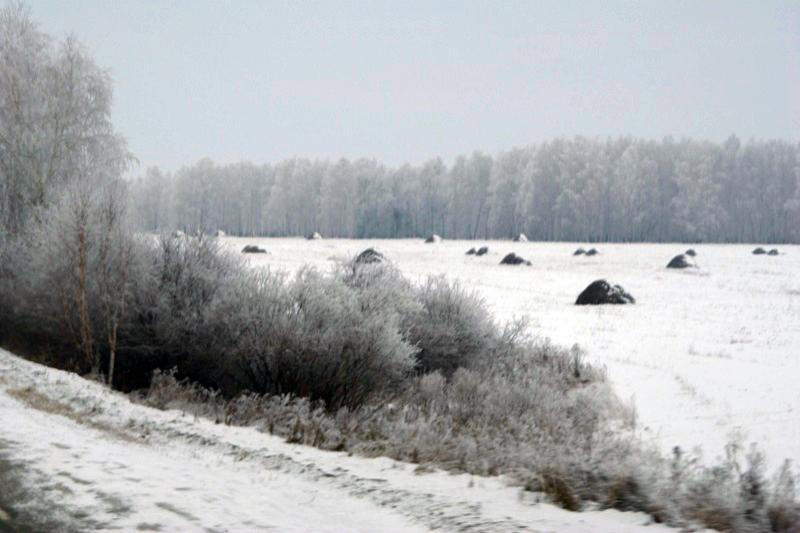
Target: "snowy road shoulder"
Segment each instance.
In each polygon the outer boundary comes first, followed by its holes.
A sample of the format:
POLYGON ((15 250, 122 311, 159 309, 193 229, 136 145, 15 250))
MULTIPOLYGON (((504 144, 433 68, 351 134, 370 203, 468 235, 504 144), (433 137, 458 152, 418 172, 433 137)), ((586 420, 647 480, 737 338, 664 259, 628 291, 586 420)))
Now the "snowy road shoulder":
MULTIPOLYGON (((37 504, 27 503, 26 512, 50 512, 49 519, 76 529, 175 530, 230 531, 246 530, 317 531, 411 531, 432 529, 498 531, 653 531, 662 529, 642 514, 605 511, 571 513, 548 504, 530 502, 532 496, 499 480, 441 473, 416 474, 414 466, 387 459, 368 459, 291 444, 249 428, 228 427, 173 411, 159 411, 131 403, 126 397, 74 375, 36 365, 0 349, 0 459, 15 465, 21 479, 15 481, 36 494, 37 504)), ((12 516, 19 510, 5 509, 12 516)))

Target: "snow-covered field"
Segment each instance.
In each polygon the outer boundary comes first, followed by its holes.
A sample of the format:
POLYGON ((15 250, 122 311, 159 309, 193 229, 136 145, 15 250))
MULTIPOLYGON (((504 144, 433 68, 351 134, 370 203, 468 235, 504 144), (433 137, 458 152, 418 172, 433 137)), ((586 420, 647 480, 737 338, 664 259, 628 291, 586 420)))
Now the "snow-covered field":
POLYGON ((331 268, 335 259, 351 256, 370 246, 378 248, 412 279, 420 280, 431 274, 444 274, 478 290, 501 321, 528 315, 533 333, 563 346, 580 345, 592 361, 605 365, 619 395, 637 406, 640 434, 668 450, 677 445, 687 450, 702 445, 707 460, 721 454, 733 435, 740 435, 745 445, 755 441, 766 454, 771 468, 788 458, 800 463, 800 246, 780 246, 781 256, 752 256, 753 245, 696 245, 698 270, 666 270, 667 261, 688 247, 680 244, 597 244, 600 254, 593 257, 572 257, 576 243, 535 243, 446 241, 428 245, 419 240, 325 240, 225 238, 225 244, 237 252, 246 244, 259 244, 271 254, 248 256, 252 264, 293 271, 307 264, 323 269, 331 268), (576 297, 591 281, 601 278, 620 284, 637 298, 636 306, 573 306, 576 297), (531 261, 533 266, 499 266, 500 258, 512 251, 531 261), (466 249, 485 244, 491 248, 485 257, 465 256, 466 249))
MULTIPOLYGON (((34 364, 0 350, 0 504, 6 500, 10 481, 32 495, 24 510, 46 520, 52 525, 40 529, 64 531, 108 530, 141 531, 424 531, 433 529, 449 531, 578 531, 589 532, 666 531, 642 514, 610 510, 573 513, 536 501, 537 497, 499 479, 441 473, 417 473, 414 466, 387 459, 368 459, 286 443, 282 439, 247 428, 229 427, 173 411, 160 411, 130 403, 127 397, 74 375, 34 364)), ((0 509, 0 531, 8 530, 6 522, 20 509, 0 509)))

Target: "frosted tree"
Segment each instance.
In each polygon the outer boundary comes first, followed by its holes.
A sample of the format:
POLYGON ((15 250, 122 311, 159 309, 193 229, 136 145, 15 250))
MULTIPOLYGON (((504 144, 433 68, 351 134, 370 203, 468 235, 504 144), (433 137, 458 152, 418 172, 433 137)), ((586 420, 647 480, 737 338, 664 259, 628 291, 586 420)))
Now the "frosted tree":
POLYGON ((522 206, 520 191, 522 178, 526 167, 531 158, 531 149, 515 149, 498 155, 491 166, 488 196, 489 212, 487 225, 490 229, 490 234, 496 238, 500 237, 511 238, 520 233, 522 218, 520 213, 522 206))
POLYGON ((0 10, 0 208, 0 222, 9 232, 16 233, 35 210, 53 199, 52 193, 68 182, 79 179, 86 169, 103 168, 112 173, 119 173, 132 159, 123 140, 114 132, 110 119, 112 91, 108 73, 96 66, 73 37, 57 46, 37 28, 24 7, 13 3, 0 10))

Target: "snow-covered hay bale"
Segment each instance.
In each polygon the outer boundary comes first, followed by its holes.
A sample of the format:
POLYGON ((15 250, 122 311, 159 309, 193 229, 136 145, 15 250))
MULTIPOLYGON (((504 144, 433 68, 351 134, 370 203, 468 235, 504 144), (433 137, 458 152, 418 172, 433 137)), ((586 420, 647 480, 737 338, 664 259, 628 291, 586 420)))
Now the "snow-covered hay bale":
POLYGON ((594 248, 588 249, 585 253, 586 256, 593 256, 599 254, 598 250, 594 248))
POLYGON ((438 243, 442 241, 442 239, 439 235, 435 234, 430 235, 425 241, 425 243, 438 243))
POLYGON ((222 230, 217 230, 214 234, 215 237, 225 237, 226 235, 226 233, 222 230))
POLYGON ((758 247, 752 251, 752 254, 757 255, 762 255, 767 253, 767 252, 764 248, 758 247))
POLYGON ((182 238, 186 236, 186 235, 183 231, 179 230, 175 230, 177 231, 172 232, 171 237, 176 238, 182 238))
POLYGON ((489 248, 487 246, 483 246, 479 248, 476 253, 477 256, 481 256, 485 255, 489 252, 489 248))
POLYGON ((266 254, 267 252, 266 250, 256 245, 247 245, 242 249, 242 253, 255 254, 266 254))
POLYGON ((470 248, 466 253, 466 255, 476 255, 477 251, 474 247, 472 248, 470 248))
POLYGON ((586 250, 581 247, 579 247, 573 254, 573 256, 577 256, 586 254, 586 250))
POLYGON ((519 265, 523 264, 527 265, 531 265, 530 261, 525 260, 523 257, 519 256, 512 252, 508 254, 501 260, 500 265, 519 265))
POLYGON ((309 240, 318 240, 322 239, 322 235, 318 232, 314 232, 306 236, 306 239, 309 240))
POLYGON ((513 241, 516 242, 528 242, 528 238, 527 237, 524 233, 520 233, 520 234, 515 237, 514 237, 513 241))
POLYGON ((383 254, 372 248, 368 248, 360 253, 355 259, 355 264, 370 264, 381 263, 387 260, 383 254))
POLYGON ((771 256, 775 256, 779 255, 779 251, 776 249, 772 249, 766 254, 771 256))
POLYGON ((679 254, 671 259, 669 263, 667 264, 667 268, 676 269, 682 269, 697 266, 692 259, 688 256, 684 254, 679 254))
POLYGON ((695 250, 690 248, 684 252, 684 255, 692 257, 694 257, 697 255, 695 250))
POLYGON ((614 304, 631 304, 635 303, 634 297, 623 289, 620 285, 612 285, 603 279, 592 282, 578 297, 574 305, 591 305, 614 304))

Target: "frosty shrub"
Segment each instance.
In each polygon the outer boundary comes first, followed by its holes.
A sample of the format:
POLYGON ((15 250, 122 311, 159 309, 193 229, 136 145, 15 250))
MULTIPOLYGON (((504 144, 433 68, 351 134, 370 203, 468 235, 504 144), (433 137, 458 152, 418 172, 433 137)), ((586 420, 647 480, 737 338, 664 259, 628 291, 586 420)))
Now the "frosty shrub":
POLYGON ((399 312, 391 307, 374 304, 370 297, 377 297, 377 291, 358 291, 337 277, 306 269, 290 280, 281 274, 250 270, 237 256, 223 252, 217 240, 201 237, 164 237, 145 252, 147 268, 143 276, 134 283, 131 321, 125 331, 131 347, 126 354, 127 369, 134 379, 128 388, 144 385, 138 382, 156 368, 167 369, 175 367, 180 378, 189 378, 207 387, 216 388, 229 397, 248 390, 264 394, 291 394, 323 402, 332 408, 344 405, 357 406, 371 394, 395 388, 413 368, 416 349, 406 341, 401 333, 399 312))
POLYGON ((224 355, 235 339, 229 323, 240 315, 220 312, 227 305, 226 311, 234 308, 235 293, 248 279, 247 268, 238 256, 224 252, 216 239, 199 236, 172 237, 163 235, 144 244, 140 249, 138 258, 141 266, 132 282, 130 310, 130 319, 123 328, 127 349, 120 359, 120 374, 124 376, 121 386, 127 389, 146 386, 154 368, 169 369, 175 367, 182 376, 188 376, 208 387, 219 387, 223 374, 224 355))
POLYGON ((800 527, 800 505, 794 487, 796 476, 788 462, 770 479, 765 475, 763 454, 752 444, 746 454, 739 440, 733 440, 726 445, 723 457, 709 463, 701 460, 700 452, 686 453, 677 446, 670 457, 664 457, 656 451, 635 447, 617 463, 617 473, 608 486, 606 505, 623 510, 640 510, 650 513, 657 521, 693 529, 701 527, 724 531, 752 532, 757 531, 797 531, 800 527))
POLYGON ((387 262, 375 263, 359 263, 356 257, 348 261, 337 265, 334 275, 358 294, 360 304, 365 311, 374 312, 378 311, 392 314, 396 318, 398 326, 403 334, 407 335, 408 329, 412 322, 416 321, 423 310, 423 306, 416 293, 415 288, 400 272, 396 267, 387 262))
POLYGON ((461 367, 468 368, 474 365, 479 358, 487 352, 495 340, 496 327, 486 308, 485 304, 477 294, 464 288, 457 282, 451 282, 443 277, 432 277, 417 292, 417 296, 422 305, 422 312, 415 312, 407 316, 408 331, 409 339, 421 349, 418 355, 418 367, 421 372, 439 371, 448 376, 461 367))
POLYGON ((791 462, 786 460, 772 481, 773 490, 769 494, 767 504, 767 515, 772 531, 781 532, 797 531, 800 527, 800 502, 797 498, 796 485, 796 476, 792 473, 791 462))
POLYGON ((465 289, 457 282, 451 282, 440 276, 430 278, 419 287, 412 285, 391 263, 361 264, 353 260, 339 265, 337 275, 350 287, 357 291, 362 307, 366 310, 379 310, 397 315, 401 332, 419 350, 416 356, 418 373, 438 371, 449 377, 458 369, 474 367, 482 357, 488 356, 498 339, 497 327, 489 314, 483 301, 475 292, 465 289))
POLYGON ((250 390, 262 393, 279 394, 287 393, 322 401, 330 407, 359 405, 374 392, 395 388, 413 369, 416 349, 405 340, 399 329, 400 316, 392 307, 376 305, 341 280, 305 268, 287 286, 288 304, 277 310, 265 299, 262 319, 252 337, 253 353, 243 355, 250 390))

